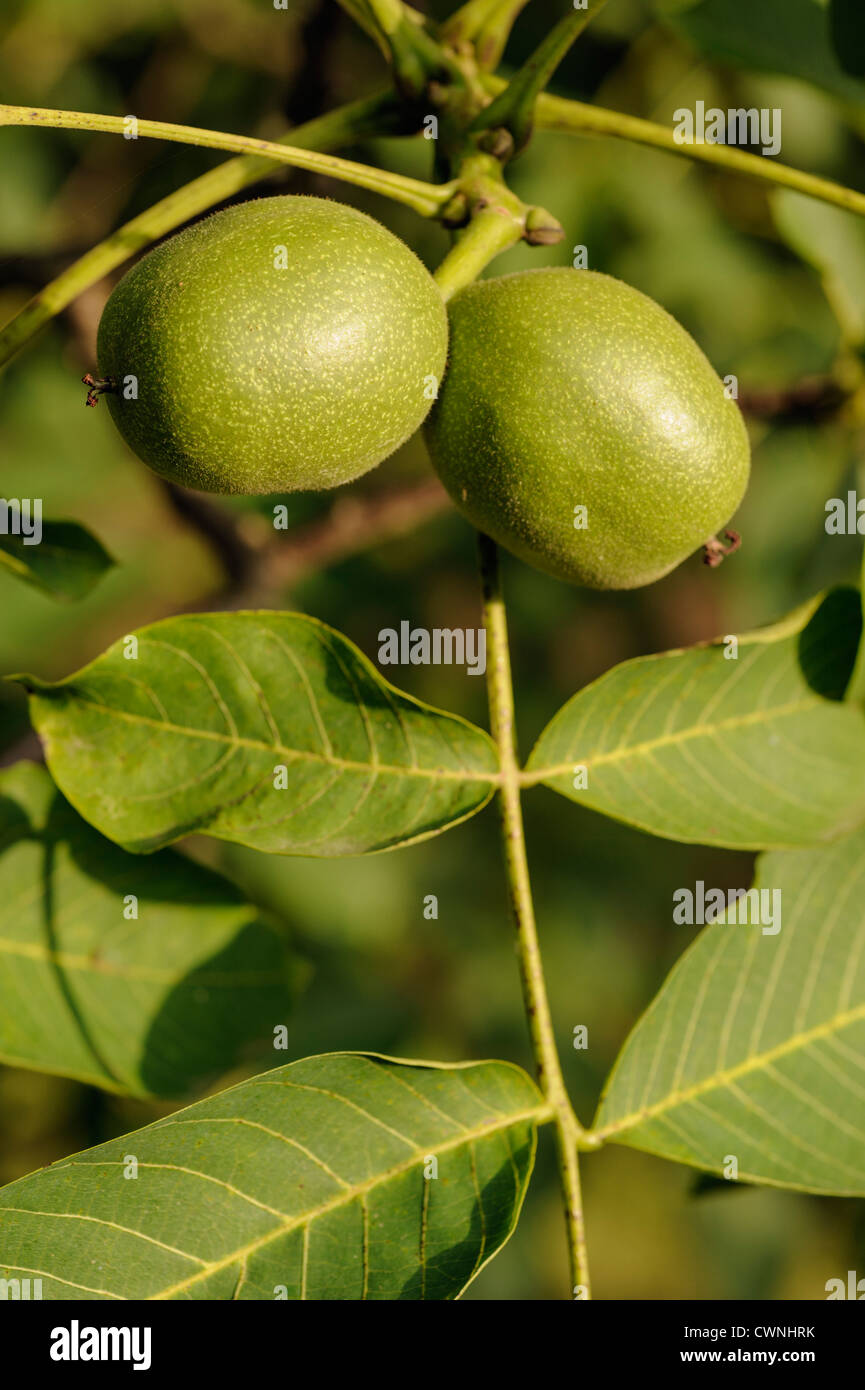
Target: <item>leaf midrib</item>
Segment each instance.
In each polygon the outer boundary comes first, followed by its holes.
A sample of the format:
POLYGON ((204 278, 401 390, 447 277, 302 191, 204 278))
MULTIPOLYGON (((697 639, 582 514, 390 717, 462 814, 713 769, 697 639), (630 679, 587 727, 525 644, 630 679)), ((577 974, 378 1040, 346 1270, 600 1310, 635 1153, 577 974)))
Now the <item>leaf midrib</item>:
POLYGON ((740 1078, 800 1049, 821 1038, 834 1034, 855 1023, 865 1019, 865 1003, 855 1008, 836 1015, 811 1029, 795 1035, 765 1052, 756 1054, 733 1067, 714 1073, 688 1088, 671 1093, 662 1100, 627 1115, 600 1128, 594 1128, 589 1132, 592 1139, 602 1142, 625 1129, 630 1129, 679 1105, 688 1104, 697 1097, 717 1089, 722 1089, 740 1078))
MULTIPOLYGON (((532 785, 552 777, 572 774, 575 759, 588 769, 634 757, 646 755, 661 747, 672 746, 697 738, 714 736, 718 733, 801 713, 832 702, 816 698, 728 718, 709 725, 697 725, 634 744, 627 744, 587 759, 574 754, 566 762, 539 769, 531 768, 533 754, 520 778, 522 785, 532 785)), ((842 709, 849 707, 839 704, 842 709)))
MULTIPOLYGON (((365 762, 340 758, 308 750, 291 749, 283 745, 239 736, 233 737, 211 730, 194 729, 135 713, 118 710, 75 692, 82 705, 104 712, 114 718, 194 739, 204 739, 234 747, 244 747, 270 754, 283 754, 292 759, 318 762, 345 770, 400 776, 416 776, 435 780, 474 781, 496 785, 500 780, 500 773, 428 768, 408 764, 404 766, 385 764, 373 761, 365 762)), ((50 693, 38 690, 35 697, 50 700, 50 693)))
MULTIPOLYGON (((350 1186, 316 1208, 284 1222, 275 1230, 233 1251, 228 1255, 207 1265, 205 1269, 148 1297, 147 1301, 165 1300, 241 1260, 280 1237, 364 1196, 377 1187, 401 1176, 422 1162, 431 1145, 427 1144, 415 1149, 409 1158, 397 1165, 360 1183, 350 1186)), ((552 1116, 551 1108, 544 1103, 534 1107, 505 1116, 499 1121, 461 1131, 459 1135, 434 1145, 437 1155, 474 1142, 510 1128, 525 1121, 544 1122, 552 1116)))
MULTIPOLYGON (((103 960, 95 961, 89 956, 53 950, 38 943, 22 942, 0 938, 0 955, 10 955, 58 965, 62 968, 100 976, 147 980, 159 983, 177 983, 176 969, 168 967, 116 964, 103 960)), ((193 981, 196 985, 225 986, 229 987, 267 984, 280 981, 283 977, 278 970, 265 971, 210 972, 193 970, 183 978, 186 982, 193 981)))

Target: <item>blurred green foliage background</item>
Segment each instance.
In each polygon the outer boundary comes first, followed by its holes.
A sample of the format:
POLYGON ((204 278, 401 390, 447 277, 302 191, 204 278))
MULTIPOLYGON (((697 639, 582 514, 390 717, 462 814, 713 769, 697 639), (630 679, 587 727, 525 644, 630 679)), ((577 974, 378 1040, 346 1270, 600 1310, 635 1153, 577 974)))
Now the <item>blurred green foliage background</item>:
MULTIPOLYGON (((621 277, 657 299, 693 333, 721 374, 737 374, 755 445, 753 484, 736 522, 744 548, 715 573, 694 558, 660 584, 628 595, 573 591, 505 557, 522 753, 568 696, 613 664, 636 655, 743 630, 777 618, 824 585, 856 577, 856 540, 824 535, 824 502, 856 484, 857 438, 839 417, 767 411, 765 403, 805 379, 830 373, 844 342, 822 275, 783 240, 764 186, 614 140, 540 134, 512 171, 517 191, 554 211, 568 232, 558 247, 511 250, 491 270, 570 264, 574 246, 587 246, 589 266, 621 277)), ((347 1047, 444 1060, 502 1056, 530 1065, 492 809, 462 827, 415 847, 364 860, 285 860, 200 840, 186 848, 224 871, 281 921, 311 971, 282 1060, 347 1047), (439 919, 424 920, 423 897, 438 895, 439 919)), ((95 367, 95 330, 110 282, 90 289, 0 376, 0 494, 43 498, 47 515, 83 521, 119 563, 86 601, 65 607, 0 573, 0 674, 27 669, 47 678, 68 674, 133 627, 191 607, 248 606, 249 594, 201 518, 190 516, 124 447, 105 410, 83 411, 82 373, 95 367)), ((0 87, 7 102, 127 114, 274 137, 287 127, 382 84, 384 60, 331 0, 294 0, 287 11, 257 0, 6 0, 0 25, 0 87)), ((699 879, 724 888, 750 882, 750 857, 656 841, 534 789, 526 798, 527 837, 548 979, 566 1078, 586 1123, 617 1050, 693 933, 671 923, 673 889, 699 879), (575 1025, 588 1025, 589 1050, 573 1050, 575 1025)), ((614 1146, 584 1161, 588 1232, 598 1298, 822 1299, 826 1280, 865 1266, 864 1204, 700 1182, 698 1173, 614 1146)), ((783 161, 865 188, 862 110, 798 79, 771 73, 737 66, 735 44, 692 43, 649 0, 613 0, 558 71, 555 91, 671 124, 675 108, 695 103, 783 108, 783 161)), ((222 158, 214 151, 54 130, 0 130, 0 323, 88 245, 222 158)), ((472 533, 453 510, 432 506, 398 534, 321 563, 288 564, 253 600, 310 612, 338 627, 375 659, 378 630, 406 620, 429 627, 479 625, 472 533)), ((0 1070, 0 1181, 142 1124, 166 1109, 104 1095, 70 1081, 4 1068, 0 1070)), ((525 1212, 514 1239, 469 1290, 470 1298, 560 1298, 568 1273, 549 1134, 545 1133, 525 1212)), ((287 500, 294 529, 279 535, 287 553, 324 518, 350 520, 361 499, 417 487, 430 473, 418 438, 345 494, 224 502, 242 537, 261 538, 275 500, 287 500)), ((371 194, 285 169, 254 190, 310 192, 354 203, 386 223, 434 267, 449 245, 444 231, 371 194)), ((406 691, 485 723, 485 683, 454 667, 389 671, 406 691)), ((426 140, 383 139, 345 153, 429 178, 432 148, 426 140)), ((0 747, 4 762, 38 755, 21 697, 0 687, 0 747)), ((523 59, 565 4, 535 0, 516 25, 507 62, 523 59)), ((865 264, 865 234, 844 224, 851 282, 865 264)), ((216 1088, 273 1061, 251 1059, 216 1088)))

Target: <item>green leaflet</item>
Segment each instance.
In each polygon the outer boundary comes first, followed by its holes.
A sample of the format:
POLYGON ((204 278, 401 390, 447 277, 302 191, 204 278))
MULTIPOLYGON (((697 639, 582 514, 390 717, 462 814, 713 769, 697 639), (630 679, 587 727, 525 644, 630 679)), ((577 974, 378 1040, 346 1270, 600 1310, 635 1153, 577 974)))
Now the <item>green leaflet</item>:
POLYGON ((739 637, 737 659, 726 659, 726 641, 622 663, 572 698, 545 728, 528 761, 524 781, 544 783, 567 797, 656 835, 677 840, 746 849, 804 847, 845 833, 865 820, 865 714, 853 704, 841 703, 856 654, 862 620, 858 592, 840 589, 798 611, 777 626, 739 637), (574 788, 575 774, 583 766, 588 785, 574 788))
POLYGON ((864 87, 844 70, 833 48, 824 0, 740 0, 655 0, 656 10, 701 53, 710 58, 754 69, 802 79, 848 102, 862 103, 864 87))
POLYGON ((0 569, 7 569, 16 576, 58 599, 73 600, 85 597, 114 562, 98 540, 84 528, 72 522, 47 521, 42 524, 42 540, 36 545, 25 544, 20 536, 0 534, 0 569))
POLYGON ((262 1074, 134 1133, 39 1171, 0 1190, 1 1277, 41 1276, 45 1299, 455 1299, 507 1239, 516 1224, 533 1163, 537 1123, 547 1118, 546 1108, 530 1077, 507 1062, 441 1066, 339 1052, 311 1058, 262 1074), (131 1155, 138 1161, 137 1178, 124 1178, 131 1155))
POLYGON ((755 888, 781 892, 781 929, 775 934, 738 920, 744 911, 737 905, 704 929, 679 961, 628 1039, 608 1082, 594 1127, 597 1135, 720 1173, 729 1155, 736 1156, 741 1180, 843 1195, 865 1196, 865 830, 846 839, 818 850, 768 854, 759 860, 755 888))
POLYGON ((421 840, 473 814, 490 799, 498 764, 489 736, 458 717, 440 712, 395 690, 345 636, 305 615, 263 612, 190 615, 161 621, 118 643, 77 674, 55 685, 20 677, 31 693, 31 712, 55 780, 80 813, 106 835, 133 851, 149 852, 195 830, 271 852, 320 856, 359 854, 421 840))
POLYGON ((0 774, 0 1061, 64 1075, 107 1089, 137 1095, 184 1095, 192 1085, 233 1065, 240 1048, 255 1039, 272 1044, 272 1027, 285 1022, 291 999, 289 960, 284 942, 228 882, 170 850, 146 860, 125 854, 89 828, 61 798, 45 769, 30 763, 19 763, 0 774), (123 915, 133 907, 129 895, 137 899, 137 919, 123 915))

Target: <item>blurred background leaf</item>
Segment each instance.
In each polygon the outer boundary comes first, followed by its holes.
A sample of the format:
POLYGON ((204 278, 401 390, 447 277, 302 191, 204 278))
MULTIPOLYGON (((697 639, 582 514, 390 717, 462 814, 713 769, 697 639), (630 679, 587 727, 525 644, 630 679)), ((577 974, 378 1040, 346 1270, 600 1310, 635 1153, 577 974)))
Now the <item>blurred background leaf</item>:
POLYGON ((300 973, 280 930, 266 924, 235 888, 215 874, 170 851, 146 858, 127 855, 87 826, 60 795, 45 768, 23 760, 0 774, 0 1056, 7 1062, 69 1076, 114 1091, 136 1095, 183 1096, 232 1067, 244 1052, 273 1061, 274 1029, 285 1025, 300 973))
POLYGON ((837 96, 859 102, 865 94, 850 75, 863 76, 863 71, 846 65, 841 56, 853 31, 852 5, 837 7, 830 27, 827 12, 827 0, 762 0, 756 4, 749 0, 656 0, 659 13, 705 55, 761 70, 803 78, 837 96))
POLYGON ((829 23, 831 40, 835 54, 844 71, 858 78, 865 78, 865 17, 858 0, 829 0, 829 23))
POLYGON ((38 543, 27 543, 22 534, 0 534, 0 568, 60 599, 77 599, 89 593, 113 562, 104 548, 86 529, 74 523, 42 522, 38 543))
POLYGON ((865 342, 865 219, 858 217, 787 190, 779 190, 772 195, 772 209, 780 235, 802 260, 814 266, 820 275, 825 293, 850 344, 860 348, 865 342))

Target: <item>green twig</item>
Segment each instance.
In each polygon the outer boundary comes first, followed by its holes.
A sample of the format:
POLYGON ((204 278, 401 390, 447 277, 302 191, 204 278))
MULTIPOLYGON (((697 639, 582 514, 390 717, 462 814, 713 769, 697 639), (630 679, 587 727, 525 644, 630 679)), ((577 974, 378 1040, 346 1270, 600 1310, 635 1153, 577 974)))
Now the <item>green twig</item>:
POLYGON ((398 31, 404 22, 405 16, 404 8, 400 0, 365 0, 366 5, 380 31, 389 39, 398 31))
MULTIPOLYGON (((434 217, 454 194, 456 184, 435 185, 318 152, 249 137, 176 124, 136 118, 135 137, 153 138, 246 154, 265 154, 275 161, 339 179, 381 194, 404 204, 424 216, 434 217)), ((21 125, 127 134, 129 118, 89 113, 0 105, 0 125, 21 125)))
POLYGON ((443 37, 453 43, 473 42, 479 65, 482 69, 491 70, 497 68, 514 22, 529 0, 469 0, 443 24, 441 31, 443 37))
POLYGON ((523 226, 513 217, 493 207, 477 213, 438 268, 434 276, 446 301, 472 281, 494 257, 520 240, 523 234, 523 226))
POLYGON ((468 1, 455 11, 442 23, 440 31, 443 38, 452 43, 461 43, 473 40, 494 11, 500 6, 502 0, 466 0, 468 1))
POLYGON ((479 558, 488 653, 487 678, 491 730, 499 752, 501 783, 497 794, 510 906, 517 933, 517 948, 523 996, 539 1085, 554 1114, 560 1179, 565 1206, 572 1285, 581 1287, 583 1297, 590 1297, 590 1288, 577 1150, 585 1134, 572 1109, 561 1071, 547 995, 536 928, 524 836, 514 722, 514 701, 505 606, 500 583, 497 546, 489 537, 479 535, 479 558))
MULTIPOLYGON (((0 330, 0 368, 5 365, 42 327, 86 289, 159 238, 281 167, 273 158, 261 155, 243 155, 226 161, 172 193, 114 231, 107 239, 94 246, 42 289, 0 330)), ((399 132, 401 119, 395 99, 387 92, 354 102, 293 129, 290 137, 294 146, 325 151, 374 134, 399 132)))
POLYGON ((484 70, 495 70, 499 65, 514 23, 529 0, 497 0, 488 18, 481 25, 475 37, 475 49, 479 66, 484 70))
MULTIPOLYGON (((865 215, 865 195, 829 180, 797 170, 769 158, 722 144, 678 142, 671 128, 640 118, 545 94, 537 101, 536 124, 539 129, 613 137, 646 145, 772 184, 788 188, 860 215, 865 215)), ((501 89, 501 79, 485 76, 484 83, 488 90, 495 91, 501 89)))
POLYGON ((387 41, 380 28, 373 17, 366 0, 337 0, 341 7, 352 20, 375 42, 384 56, 389 58, 389 47, 387 41))
POLYGON ((376 41, 390 59, 397 85, 403 93, 415 99, 424 94, 431 79, 449 73, 459 78, 459 70, 453 62, 452 56, 441 47, 424 26, 424 17, 398 0, 339 0, 344 7, 376 41))
POLYGON ((406 19, 400 0, 365 0, 378 29, 385 39, 392 64, 396 82, 404 93, 417 97, 423 93, 432 74, 440 65, 437 52, 431 57, 428 45, 423 40, 429 36, 406 19))
POLYGON ((472 129, 479 131, 496 128, 506 129, 513 138, 516 151, 524 146, 530 135, 538 96, 548 84, 559 64, 575 40, 606 2, 606 0, 588 0, 585 9, 572 9, 552 28, 533 55, 492 102, 475 119, 472 129))

